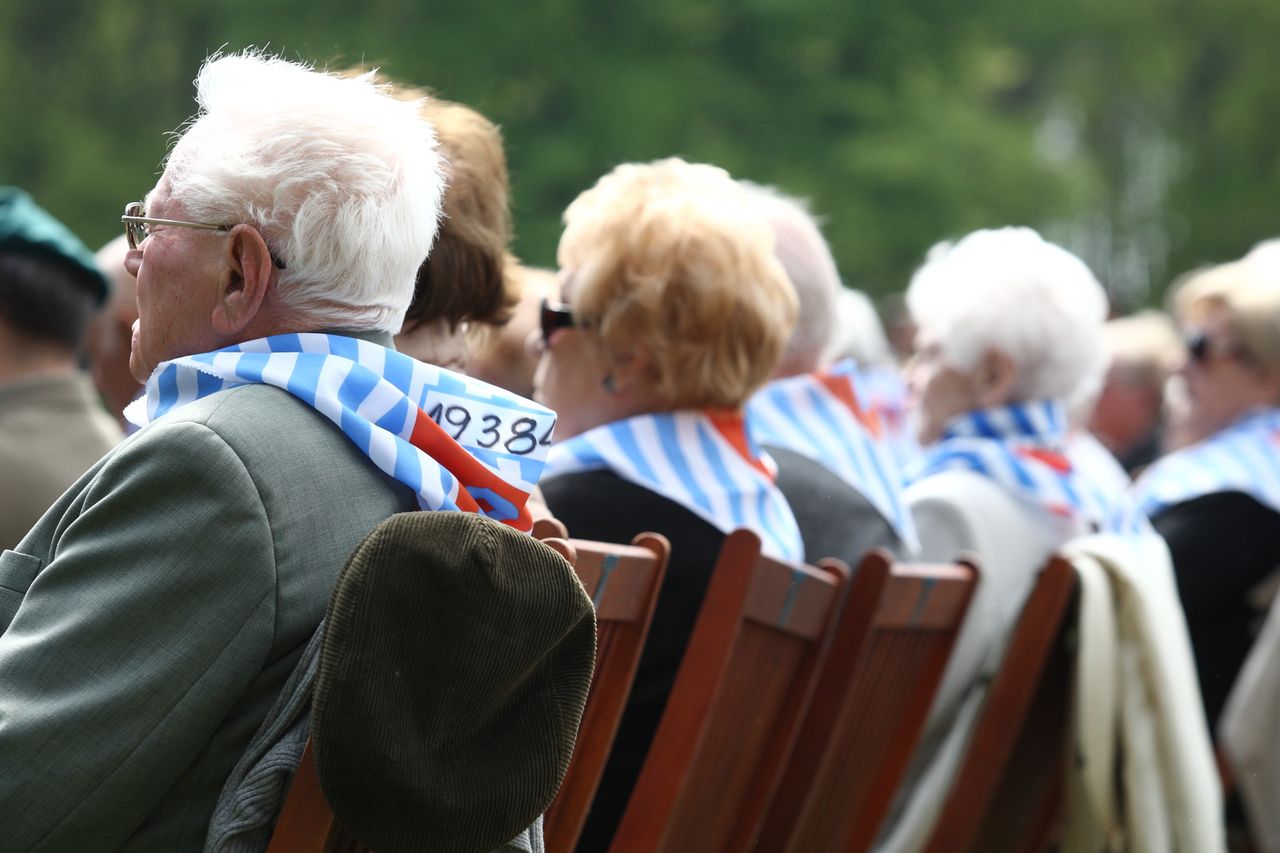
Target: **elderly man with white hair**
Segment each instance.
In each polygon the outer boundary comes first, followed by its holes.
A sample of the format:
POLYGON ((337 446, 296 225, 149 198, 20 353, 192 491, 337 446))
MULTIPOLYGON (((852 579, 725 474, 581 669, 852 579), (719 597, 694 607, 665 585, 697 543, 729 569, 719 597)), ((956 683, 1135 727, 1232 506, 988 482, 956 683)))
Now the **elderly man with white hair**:
POLYGON ((901 495, 901 472, 886 439, 885 425, 872 405, 872 381, 853 359, 829 360, 842 286, 833 257, 816 221, 803 202, 769 188, 742 181, 756 212, 770 225, 775 239, 774 252, 797 295, 798 319, 770 383, 752 397, 747 410, 752 433, 778 465, 777 484, 791 506, 803 537, 807 561, 836 556, 855 566, 868 549, 878 546, 905 553, 915 548, 915 531, 901 495))
POLYGON ((989 680, 1003 656, 1005 644, 1040 567, 1054 550, 1075 536, 1096 531, 1136 532, 1146 529, 1140 515, 1123 494, 1101 487, 1074 469, 1066 454, 1068 401, 1099 372, 1106 304, 1104 291, 1081 260, 1025 227, 974 232, 954 244, 936 246, 910 284, 906 301, 918 326, 917 354, 908 371, 923 456, 909 471, 906 497, 918 527, 925 561, 950 561, 963 552, 976 552, 982 570, 979 584, 934 703, 881 849, 912 850, 920 848, 946 795, 989 680))
POLYGON ((197 77, 198 114, 172 147, 161 177, 144 202, 128 205, 123 219, 130 243, 124 266, 137 280, 139 318, 133 330, 131 368, 146 392, 125 414, 142 428, 83 476, 0 561, 0 846, 13 850, 200 850, 220 788, 282 687, 319 622, 335 578, 357 543, 392 513, 416 509, 477 510, 520 529, 532 524, 523 502, 541 470, 542 448, 511 433, 511 423, 529 424, 538 436, 551 428, 554 416, 536 404, 398 354, 391 346, 434 238, 444 183, 431 129, 412 104, 389 97, 368 77, 345 79, 256 53, 209 59, 197 77))

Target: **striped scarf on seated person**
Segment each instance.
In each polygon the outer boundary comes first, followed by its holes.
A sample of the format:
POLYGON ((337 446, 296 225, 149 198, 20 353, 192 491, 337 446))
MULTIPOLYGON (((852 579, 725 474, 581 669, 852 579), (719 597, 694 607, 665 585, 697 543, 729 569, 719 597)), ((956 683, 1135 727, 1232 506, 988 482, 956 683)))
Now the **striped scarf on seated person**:
POLYGON ((533 524, 525 504, 544 469, 555 413, 512 393, 364 340, 329 334, 305 333, 274 336, 160 363, 147 382, 144 395, 125 409, 126 418, 141 427, 200 398, 245 384, 266 384, 285 390, 333 422, 380 470, 415 491, 421 509, 475 511, 527 532, 533 524))
POLYGON ((890 448, 880 418, 869 406, 865 377, 852 360, 846 359, 815 373, 782 378, 769 383, 749 401, 747 413, 753 435, 759 443, 791 450, 822 465, 860 494, 893 526, 901 539, 913 550, 919 547, 914 524, 902 498, 902 474, 890 448))
POLYGON ((774 483, 773 461, 762 453, 747 431, 746 422, 740 414, 717 411, 682 411, 641 415, 605 424, 553 445, 548 458, 548 477, 590 470, 609 470, 624 479, 671 499, 726 533, 742 526, 761 536, 763 551, 773 557, 799 563, 804 557, 799 529, 788 503, 774 483))
POLYGON ((900 468, 915 458, 921 450, 914 432, 914 425, 909 416, 909 390, 901 369, 894 365, 870 365, 858 367, 859 388, 862 393, 865 406, 879 418, 885 432, 884 440, 900 468))
POLYGON ((907 469, 908 483, 948 470, 969 470, 991 479, 1019 499, 1048 511, 1054 517, 1078 522, 1086 532, 1102 532, 1126 535, 1145 535, 1154 531, 1126 492, 1105 487, 1084 475, 1067 457, 1068 421, 1065 404, 1054 401, 1034 401, 971 411, 950 420, 945 428, 943 438, 923 451, 923 455, 907 469))
POLYGON ((1266 506, 1280 513, 1280 409, 1270 408, 1250 412, 1235 423, 1202 441, 1172 453, 1153 463, 1135 483, 1134 495, 1141 510, 1149 516, 1154 516, 1170 506, 1210 494, 1235 491, 1246 494, 1266 506))

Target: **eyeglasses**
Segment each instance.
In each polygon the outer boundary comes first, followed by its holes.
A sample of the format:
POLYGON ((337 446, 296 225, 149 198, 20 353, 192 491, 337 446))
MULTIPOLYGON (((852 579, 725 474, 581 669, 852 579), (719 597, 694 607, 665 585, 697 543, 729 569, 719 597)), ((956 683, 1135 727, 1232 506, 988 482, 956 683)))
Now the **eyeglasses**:
POLYGON ((227 232, 232 226, 146 217, 144 205, 140 202, 134 202, 127 205, 121 218, 125 226, 125 231, 129 248, 135 251, 149 235, 149 225, 165 225, 227 232))
MULTIPOLYGON (((229 232, 233 226, 149 217, 145 217, 145 208, 142 202, 132 202, 125 207, 121 220, 125 227, 127 243, 131 250, 136 250, 150 235, 149 225, 159 225, 183 227, 224 232, 229 232)), ((276 267, 283 270, 286 264, 271 251, 271 258, 276 267)))
POLYGON ((551 303, 543 297, 540 307, 540 325, 543 344, 548 345, 552 334, 558 329, 575 328, 577 324, 569 307, 561 303, 551 303))
POLYGON ((1248 357, 1248 351, 1236 344, 1220 347, 1215 350, 1214 339, 1204 331, 1199 329, 1189 329, 1184 333, 1183 342, 1191 361, 1201 365, 1207 364, 1217 354, 1230 358, 1244 359, 1248 357))

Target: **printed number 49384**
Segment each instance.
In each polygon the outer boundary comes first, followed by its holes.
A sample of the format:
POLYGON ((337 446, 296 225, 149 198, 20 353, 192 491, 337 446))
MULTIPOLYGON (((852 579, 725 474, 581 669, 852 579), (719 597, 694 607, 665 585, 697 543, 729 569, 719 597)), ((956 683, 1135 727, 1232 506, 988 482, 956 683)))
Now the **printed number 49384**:
POLYGON ((459 405, 447 405, 439 403, 428 413, 430 417, 447 430, 452 427, 452 438, 463 443, 472 443, 488 450, 501 443, 503 449, 514 455, 526 455, 533 452, 538 446, 549 445, 554 423, 540 437, 536 435, 537 421, 529 417, 522 417, 506 423, 496 414, 487 414, 480 417, 470 435, 463 439, 475 420, 469 410, 459 405), (504 441, 504 424, 508 433, 504 441))

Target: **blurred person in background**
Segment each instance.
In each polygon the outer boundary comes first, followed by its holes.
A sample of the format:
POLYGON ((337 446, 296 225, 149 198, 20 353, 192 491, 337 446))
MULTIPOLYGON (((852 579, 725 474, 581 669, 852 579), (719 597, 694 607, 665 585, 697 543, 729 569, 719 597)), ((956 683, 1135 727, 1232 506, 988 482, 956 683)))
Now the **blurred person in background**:
POLYGON ((1104 328, 1104 342, 1111 361, 1102 387, 1088 421, 1088 428, 1131 475, 1148 465, 1160 454, 1165 411, 1164 388, 1182 360, 1182 345, 1172 320, 1162 312, 1152 310, 1110 320, 1104 328))
POLYGON ((906 299, 917 328, 916 353, 907 371, 923 455, 908 471, 907 501, 916 519, 923 561, 950 562, 963 552, 976 553, 980 569, 979 582, 879 848, 890 851, 918 850, 926 840, 948 792, 988 685, 1003 659, 1007 640, 1039 571, 1053 551, 1073 537, 1094 531, 1139 532, 1146 527, 1122 491, 1106 489, 1077 471, 1066 456, 1069 402, 1102 370, 1102 328, 1107 308, 1104 290, 1081 260, 1026 227, 977 231, 952 244, 936 245, 911 281, 906 299))
POLYGON ((881 314, 892 351, 899 362, 904 364, 914 354, 917 328, 906 303, 905 295, 901 293, 894 293, 886 296, 881 300, 881 314))
MULTIPOLYGON (((1255 848, 1268 851, 1280 849, 1280 760, 1275 747, 1280 716, 1280 609, 1271 590, 1275 587, 1264 583, 1250 597, 1255 610, 1268 608, 1265 623, 1256 632, 1256 637, 1223 706, 1217 726, 1221 751, 1229 763, 1242 801, 1247 810, 1255 848)), ((1280 282, 1280 239, 1270 239, 1256 245, 1244 258, 1262 281, 1280 282)), ((1189 409, 1189 399, 1184 399, 1184 410, 1189 409)))
MULTIPOLYGON (((772 381, 753 396, 747 408, 752 433, 778 465, 778 484, 796 516, 805 544, 805 558, 812 564, 825 557, 836 557, 855 567, 870 548, 883 547, 902 555, 916 546, 915 531, 901 495, 901 472, 888 446, 885 426, 871 402, 871 389, 862 365, 849 357, 833 362, 825 358, 836 332, 842 286, 833 257, 816 221, 803 202, 768 187, 742 182, 758 214, 769 223, 775 238, 774 251, 797 295, 798 318, 772 381)), ((866 347, 888 346, 871 331, 867 335, 866 347)))
POLYGON ((888 366, 896 366, 897 360, 890 346, 882 324, 871 299, 862 291, 842 286, 836 295, 834 327, 823 357, 824 362, 832 362, 844 359, 852 359, 864 368, 888 366))
POLYGON ((128 251, 127 238, 122 234, 101 248, 94 257, 98 268, 111 284, 110 295, 89 323, 85 349, 91 375, 98 392, 111 414, 115 416, 127 435, 137 429, 123 417, 123 409, 143 392, 143 386, 133 375, 129 367, 130 346, 133 324, 138 318, 136 280, 125 268, 125 258, 128 251))
POLYGON ((436 240, 418 273, 413 301, 395 341, 398 350, 425 362, 452 369, 466 370, 469 354, 468 332, 485 337, 510 320, 520 294, 507 272, 516 263, 507 250, 512 237, 507 168, 500 129, 476 110, 458 103, 427 96, 427 91, 405 86, 393 86, 396 97, 420 102, 420 115, 434 126, 447 178, 443 213, 436 240))
POLYGON ((510 319, 500 328, 472 337, 467 369, 468 374, 523 396, 532 396, 534 376, 538 364, 541 308, 542 301, 559 302, 559 283, 555 271, 520 265, 511 259, 507 268, 507 278, 518 290, 520 300, 510 319))
POLYGON ((796 315, 795 295, 773 252, 773 235, 740 186, 722 169, 672 160, 618 166, 568 205, 558 253, 562 303, 546 303, 542 316, 543 352, 535 379, 536 399, 557 410, 559 421, 542 489, 548 506, 575 537, 625 544, 642 531, 659 531, 671 541, 671 557, 629 700, 578 848, 585 851, 605 850, 621 817, 659 721, 725 534, 745 526, 760 534, 765 553, 798 562, 805 552, 796 520, 747 426, 742 407, 776 368, 796 315))
POLYGON ((884 438, 899 466, 906 466, 920 451, 908 414, 909 393, 897 354, 891 346, 874 303, 861 291, 842 287, 836 306, 836 327, 826 355, 828 363, 850 358, 858 364, 868 406, 880 421, 885 433, 884 438))
POLYGON ((90 316, 108 294, 108 284, 95 265, 93 256, 77 237, 18 188, 0 187, 0 550, 15 547, 39 517, 78 478, 122 438, 120 429, 103 409, 87 377, 77 367, 77 355, 90 316))
POLYGON ((1264 259, 1255 256, 1190 274, 1175 293, 1173 304, 1185 344, 1186 359, 1179 373, 1186 395, 1186 411, 1179 426, 1188 445, 1153 463, 1135 485, 1135 495, 1155 527, 1168 543, 1189 625, 1206 711, 1213 725, 1253 640, 1259 616, 1270 602, 1270 578, 1280 563, 1280 278, 1264 259))

